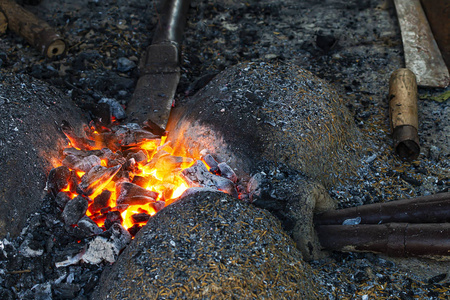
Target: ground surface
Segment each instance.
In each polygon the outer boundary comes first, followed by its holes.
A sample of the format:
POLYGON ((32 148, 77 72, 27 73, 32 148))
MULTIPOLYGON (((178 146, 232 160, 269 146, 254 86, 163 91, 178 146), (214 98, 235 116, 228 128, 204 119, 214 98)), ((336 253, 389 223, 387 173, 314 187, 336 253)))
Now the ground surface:
MULTIPOLYGON (((441 89, 420 89, 419 93, 424 99, 419 102, 419 131, 422 150, 419 159, 410 163, 401 162, 393 153, 388 118, 387 92, 389 76, 396 69, 404 66, 401 40, 395 12, 389 1, 279 1, 192 1, 183 47, 183 73, 177 101, 189 101, 185 96, 192 95, 216 74, 227 67, 243 61, 279 61, 296 64, 333 83, 343 94, 356 123, 373 146, 363 160, 355 183, 351 185, 336 185, 328 191, 343 207, 436 193, 449 189, 450 147, 450 103, 430 100, 429 95, 436 96, 446 91, 441 89)), ((131 96, 139 73, 131 62, 136 63, 151 39, 158 15, 155 3, 141 0, 127 1, 117 0, 95 1, 44 1, 41 5, 28 8, 60 30, 68 42, 69 50, 66 57, 52 61, 43 59, 37 51, 11 31, 0 39, 0 58, 1 72, 25 73, 50 83, 69 95, 79 107, 86 107, 104 97, 115 98, 125 105, 131 96), (122 57, 127 58, 131 69, 118 65, 117 60, 122 57)), ((380 256, 357 254, 334 254, 328 259, 311 263, 327 289, 319 291, 323 296, 332 299, 354 298, 359 299, 365 295, 369 298, 411 299, 415 296, 432 299, 449 296, 448 267, 430 262, 415 264, 427 272, 419 272, 411 267, 406 270, 380 256)))

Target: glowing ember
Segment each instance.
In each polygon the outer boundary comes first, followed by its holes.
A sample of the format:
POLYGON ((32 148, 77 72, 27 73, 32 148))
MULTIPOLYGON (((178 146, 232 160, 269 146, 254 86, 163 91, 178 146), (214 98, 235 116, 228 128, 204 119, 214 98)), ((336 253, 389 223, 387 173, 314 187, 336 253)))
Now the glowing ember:
POLYGON ((77 136, 69 124, 64 124, 63 129, 69 141, 69 146, 64 150, 65 158, 61 164, 69 168, 74 179, 69 181, 69 185, 63 190, 72 199, 79 195, 88 199, 89 205, 86 215, 96 222, 99 227, 107 227, 118 220, 126 229, 139 227, 145 225, 149 218, 155 214, 165 206, 175 201, 193 183, 187 183, 181 173, 185 169, 193 165, 198 158, 181 157, 172 155, 174 150, 165 141, 165 137, 160 137, 139 128, 116 126, 113 134, 108 128, 102 132, 93 127, 85 128, 86 137, 77 136))
MULTIPOLYGON (((134 123, 123 125, 112 124, 111 128, 87 126, 80 136, 66 121, 61 128, 69 140, 68 147, 63 150, 64 158, 61 163, 57 163, 48 176, 47 188, 55 197, 55 202, 62 210, 62 215, 66 225, 77 226, 82 219, 86 222, 85 215, 105 230, 121 224, 133 237, 150 218, 166 206, 176 201, 188 188, 197 187, 222 191, 241 199, 249 199, 244 183, 238 179, 233 170, 225 162, 219 163, 206 150, 192 149, 184 149, 177 145, 177 153, 200 153, 201 157, 188 157, 176 156, 170 144, 165 137, 158 136, 134 123)), ((92 233, 98 231, 97 227, 92 233)))

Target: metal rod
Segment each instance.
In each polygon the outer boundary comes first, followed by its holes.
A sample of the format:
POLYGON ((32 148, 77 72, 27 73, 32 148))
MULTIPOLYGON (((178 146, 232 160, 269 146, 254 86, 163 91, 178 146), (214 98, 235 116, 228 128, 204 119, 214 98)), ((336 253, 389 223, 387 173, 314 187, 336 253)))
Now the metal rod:
POLYGON ((159 21, 153 37, 152 44, 155 44, 165 42, 174 42, 179 45, 181 43, 186 20, 186 15, 190 4, 190 0, 175 0, 169 1, 165 0, 167 1, 163 1, 159 13, 159 21))

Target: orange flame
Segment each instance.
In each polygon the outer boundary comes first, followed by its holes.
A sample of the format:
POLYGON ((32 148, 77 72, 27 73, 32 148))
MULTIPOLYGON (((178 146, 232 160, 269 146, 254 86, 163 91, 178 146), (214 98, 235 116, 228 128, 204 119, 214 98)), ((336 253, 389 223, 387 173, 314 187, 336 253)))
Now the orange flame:
MULTIPOLYGON (((168 143, 165 143, 166 137, 162 137, 160 143, 153 140, 147 141, 141 144, 139 148, 148 154, 147 161, 136 163, 136 169, 130 176, 130 181, 137 175, 144 178, 145 182, 141 186, 148 190, 158 193, 157 201, 160 207, 163 200, 165 205, 173 203, 189 186, 180 175, 182 170, 193 165, 198 158, 179 158, 174 162, 156 157, 154 160, 155 153, 165 153, 160 157, 173 155, 173 150, 168 143)), ((151 204, 139 205, 131 205, 124 209, 116 205, 117 196, 114 180, 103 184, 99 184, 94 193, 89 196, 91 200, 89 208, 86 215, 96 222, 99 227, 104 226, 105 218, 105 214, 101 211, 96 213, 92 206, 96 198, 105 190, 111 191, 111 195, 107 207, 103 210, 119 211, 122 218, 122 226, 127 229, 137 224, 142 227, 147 222, 135 222, 132 216, 143 212, 151 216, 157 213, 155 206, 151 204)), ((95 129, 91 128, 90 133, 90 139, 77 137, 66 134, 69 140, 69 146, 78 149, 100 150, 104 147, 99 134, 95 129), (81 143, 88 141, 85 145, 81 143)), ((80 184, 82 178, 86 172, 76 171, 76 172, 80 184)), ((70 185, 64 191, 70 194, 71 198, 76 197, 76 194, 70 193, 70 185)), ((101 165, 107 167, 108 163, 107 159, 101 159, 101 165)))

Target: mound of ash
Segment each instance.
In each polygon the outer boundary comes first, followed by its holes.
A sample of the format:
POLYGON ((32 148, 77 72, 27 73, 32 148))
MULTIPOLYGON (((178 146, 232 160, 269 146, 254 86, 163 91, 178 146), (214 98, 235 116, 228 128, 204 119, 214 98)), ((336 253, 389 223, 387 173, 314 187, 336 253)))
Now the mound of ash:
POLYGON ((290 239, 281 228, 279 221, 267 212, 220 192, 200 192, 187 196, 155 215, 139 233, 113 266, 104 272, 99 285, 93 297, 97 299, 172 299, 180 297, 186 299, 211 299, 215 297, 219 299, 314 299, 314 279, 311 269, 303 262, 301 254, 290 239))
POLYGON ((24 226, 28 215, 38 210, 42 199, 46 176, 53 166, 54 159, 59 157, 62 150, 67 144, 66 140, 58 125, 65 119, 79 129, 86 118, 78 107, 74 106, 70 99, 59 90, 41 81, 22 74, 8 74, 0 73, 0 180, 1 184, 0 195, 0 202, 2 206, 0 213, 0 237, 4 237, 8 232, 13 236, 19 235, 20 231, 24 226))

